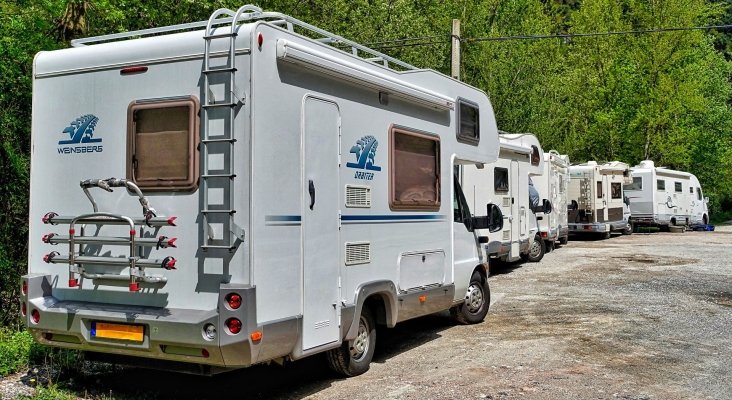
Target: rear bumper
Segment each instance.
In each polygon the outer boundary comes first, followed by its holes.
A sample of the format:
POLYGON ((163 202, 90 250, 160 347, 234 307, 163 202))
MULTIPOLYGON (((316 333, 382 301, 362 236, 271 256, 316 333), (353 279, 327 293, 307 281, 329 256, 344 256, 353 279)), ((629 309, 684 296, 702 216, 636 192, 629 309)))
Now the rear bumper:
POLYGON ((604 223, 570 223, 568 225, 570 233, 576 233, 574 234, 583 233, 606 233, 611 231, 610 224, 604 223))
MULTIPOLYGON (((264 326, 256 324, 255 287, 222 285, 219 304, 223 304, 224 297, 233 290, 243 297, 243 305, 237 310, 230 310, 225 306, 210 310, 179 309, 95 303, 76 301, 62 301, 52 295, 52 281, 49 275, 26 275, 21 278, 28 283, 28 293, 20 299, 27 303, 26 327, 40 344, 100 353, 206 365, 219 367, 223 370, 248 366, 257 362, 262 350, 266 353, 267 339, 294 344, 295 339, 283 340, 280 336, 284 330, 297 333, 297 321, 293 320, 286 328, 275 324, 264 326), (143 326, 142 342, 99 338, 93 334, 92 327, 95 322, 143 326), (228 318, 238 318, 242 323, 241 333, 231 334, 224 324, 228 318), (207 324, 212 324, 216 329, 216 337, 212 340, 205 336, 204 331, 207 324), (264 333, 260 341, 252 342, 249 334, 256 329, 264 333), (34 309, 40 313, 40 321, 34 324, 29 317, 34 309)), ((279 351, 290 353, 291 347, 279 351)))

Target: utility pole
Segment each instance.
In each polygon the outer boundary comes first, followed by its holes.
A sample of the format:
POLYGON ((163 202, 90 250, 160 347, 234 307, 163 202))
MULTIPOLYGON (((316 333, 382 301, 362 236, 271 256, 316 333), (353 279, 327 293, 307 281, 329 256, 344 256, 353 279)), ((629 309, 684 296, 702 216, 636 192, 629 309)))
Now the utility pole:
POLYGON ((451 76, 456 79, 460 81, 460 19, 452 19, 452 29, 451 40, 452 44, 451 59, 451 76))

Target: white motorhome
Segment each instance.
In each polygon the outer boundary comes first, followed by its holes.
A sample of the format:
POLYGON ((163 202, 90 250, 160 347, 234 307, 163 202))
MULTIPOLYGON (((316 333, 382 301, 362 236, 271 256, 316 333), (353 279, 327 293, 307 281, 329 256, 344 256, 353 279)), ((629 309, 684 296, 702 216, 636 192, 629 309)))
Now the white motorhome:
POLYGON ((630 201, 631 222, 634 226, 645 225, 667 227, 671 225, 680 225, 707 224, 709 220, 709 214, 707 206, 708 198, 703 197, 701 186, 696 176, 687 172, 673 170, 661 167, 655 167, 654 162, 650 160, 646 160, 631 168, 632 182, 624 187, 625 192, 630 201))
POLYGON ((568 202, 569 168, 570 164, 568 155, 560 155, 557 151, 552 150, 544 155, 544 174, 533 178, 533 183, 539 194, 540 198, 549 200, 552 206, 552 212, 545 215, 537 215, 540 236, 545 242, 547 249, 553 248, 556 240, 565 245, 568 241, 569 235, 567 206, 568 202))
POLYGON ((626 234, 632 232, 624 207, 623 185, 632 182, 628 164, 616 161, 598 165, 596 161, 588 161, 587 163, 569 166, 570 180, 568 198, 570 204, 568 216, 569 222, 569 231, 574 234, 593 233, 598 234, 608 239, 614 230, 626 234))
POLYGON ((503 219, 497 206, 483 204, 471 214, 453 171, 460 165, 491 165, 498 156, 498 134, 490 101, 484 92, 431 70, 422 70, 283 14, 245 6, 236 11, 220 9, 204 22, 77 40, 70 49, 38 53, 34 63, 29 268, 22 280, 21 310, 33 338, 46 345, 79 349, 125 362, 208 373, 327 352, 330 366, 346 376, 366 372, 375 348, 375 324, 391 327, 402 321, 449 308, 460 323, 481 322, 489 308, 488 264, 475 230, 499 230, 503 219))
MULTIPOLYGON (((488 256, 511 262, 521 259, 539 261, 543 256, 545 249, 543 241, 539 238, 535 215, 529 201, 529 183, 531 176, 541 175, 544 170, 543 154, 539 141, 534 135, 501 133, 499 137, 500 143, 500 150, 498 159, 494 164, 481 166, 469 165, 461 167, 461 184, 471 209, 482 208, 487 203, 500 205, 504 219, 503 230, 495 233, 479 232, 485 241, 485 249, 488 256)), ((543 213, 544 209, 538 206, 535 211, 543 213)), ((541 203, 543 208, 547 203, 541 203)), ((546 211, 551 211, 550 206, 546 211)))

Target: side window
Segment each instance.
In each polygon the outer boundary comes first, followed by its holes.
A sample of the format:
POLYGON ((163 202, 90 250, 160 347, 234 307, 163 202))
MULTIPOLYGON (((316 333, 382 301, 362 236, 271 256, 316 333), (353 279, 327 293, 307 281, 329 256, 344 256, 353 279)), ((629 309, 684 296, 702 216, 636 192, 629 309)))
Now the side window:
POLYGON ((698 187, 696 188, 697 200, 701 201, 702 199, 702 193, 700 188, 698 187))
POLYGON ((390 132, 390 164, 391 168, 390 193, 390 208, 396 210, 420 210, 437 211, 440 207, 440 185, 439 178, 440 168, 439 159, 440 143, 439 138, 428 134, 415 132, 401 128, 393 127, 390 132))
POLYGON ((601 180, 596 182, 597 194, 597 198, 599 199, 603 198, 603 189, 601 180))
POLYGON ((664 191, 665 189, 665 180, 659 179, 657 179, 657 190, 660 191, 664 191))
POLYGON ((479 109, 477 104, 461 98, 458 98, 457 105, 457 139, 459 142, 477 145, 480 139, 479 122, 479 109))
POLYGON ((532 166, 538 166, 540 162, 541 158, 539 151, 537 146, 531 145, 532 151, 530 161, 532 166))
POLYGON ((191 191, 196 189, 199 173, 197 144, 199 136, 199 101, 193 96, 184 98, 133 102, 128 108, 127 151, 126 177, 144 190, 155 191, 191 191))
POLYGON ((692 194, 694 193, 694 189, 691 185, 689 188, 689 193, 692 194))
POLYGON ((508 169, 500 167, 494 167, 494 188, 495 192, 505 193, 508 192, 509 188, 508 169))
POLYGON ((633 181, 632 184, 630 184, 624 185, 623 189, 627 191, 632 190, 642 190, 642 177, 633 177, 633 181))
POLYGON ((620 183, 611 183, 611 198, 614 199, 618 199, 622 198, 622 184, 620 183))
POLYGON ((677 192, 681 193, 683 191, 682 187, 682 183, 680 182, 674 182, 674 188, 675 192, 677 192))

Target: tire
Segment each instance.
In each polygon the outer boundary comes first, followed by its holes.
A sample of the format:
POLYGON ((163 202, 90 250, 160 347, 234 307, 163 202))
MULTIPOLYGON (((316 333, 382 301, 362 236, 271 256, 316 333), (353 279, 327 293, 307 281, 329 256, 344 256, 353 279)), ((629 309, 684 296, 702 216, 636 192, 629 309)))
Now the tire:
POLYGON ((621 232, 623 236, 624 235, 631 235, 633 232, 633 228, 631 224, 628 224, 626 228, 621 232))
POLYGON ((559 239, 560 244, 563 245, 567 245, 568 243, 568 236, 564 236, 559 239))
POLYGON ((356 376, 364 373, 369 370, 370 364, 373 357, 376 343, 376 326, 374 318, 370 309, 364 307, 359 318, 358 332, 356 338, 343 343, 340 347, 327 351, 326 356, 330 368, 340 375, 348 377, 356 376))
POLYGON ((539 262, 543 257, 546 251, 546 247, 544 242, 539 235, 535 235, 534 239, 530 244, 529 251, 526 258, 528 262, 539 262))
POLYGON ((545 252, 548 253, 552 252, 555 248, 555 241, 551 240, 553 241, 545 241, 545 252))
POLYGON ((465 296, 465 301, 460 305, 450 309, 451 315, 456 322, 466 325, 479 323, 483 321, 488 312, 490 304, 490 291, 488 283, 478 271, 473 271, 468 289, 465 296))
POLYGON ((609 239, 611 236, 611 232, 606 232, 601 234, 601 239, 609 239))
POLYGON ((704 214, 702 220, 703 224, 706 225, 708 224, 708 218, 706 214, 704 214))

